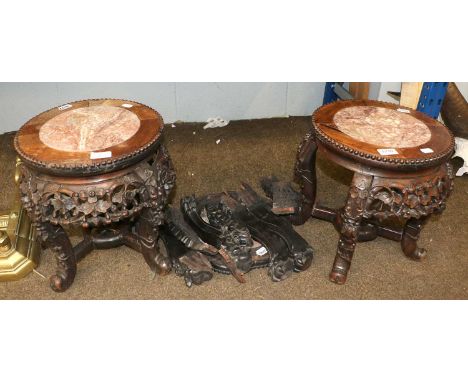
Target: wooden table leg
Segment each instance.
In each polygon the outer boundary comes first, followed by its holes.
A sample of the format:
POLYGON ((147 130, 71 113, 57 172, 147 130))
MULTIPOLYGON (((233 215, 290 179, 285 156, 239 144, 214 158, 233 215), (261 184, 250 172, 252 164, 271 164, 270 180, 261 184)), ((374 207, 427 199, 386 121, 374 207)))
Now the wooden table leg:
POLYGON ((404 254, 409 258, 413 260, 421 260, 426 257, 426 249, 417 247, 417 241, 422 227, 426 220, 426 218, 414 219, 413 218, 408 220, 405 226, 402 237, 401 242, 401 247, 404 254))
POLYGON ((139 246, 146 262, 152 271, 160 275, 165 275, 169 273, 171 269, 171 262, 168 256, 163 255, 160 251, 157 243, 159 235, 159 222, 158 213, 151 208, 145 208, 141 214, 136 225, 136 232, 140 246, 139 246))
POLYGON ((76 264, 76 260, 72 245, 64 229, 59 225, 55 225, 48 223, 41 223, 37 228, 39 235, 45 246, 51 249, 55 254, 57 264, 56 273, 50 277, 50 285, 53 290, 57 292, 62 292, 68 289, 73 282, 75 277, 77 268, 76 264))
POLYGON ((295 225, 303 225, 311 216, 316 197, 316 157, 317 145, 315 141, 315 135, 310 131, 304 138, 298 150, 295 171, 295 176, 298 183, 300 184, 302 196, 302 201, 296 214, 291 216, 291 222, 295 225))
POLYGON ((359 229, 363 214, 365 210, 370 187, 372 183, 372 176, 355 173, 349 190, 346 204, 343 210, 341 219, 342 221, 340 237, 334 264, 329 276, 330 280, 341 285, 345 283, 352 259, 358 236, 359 229))

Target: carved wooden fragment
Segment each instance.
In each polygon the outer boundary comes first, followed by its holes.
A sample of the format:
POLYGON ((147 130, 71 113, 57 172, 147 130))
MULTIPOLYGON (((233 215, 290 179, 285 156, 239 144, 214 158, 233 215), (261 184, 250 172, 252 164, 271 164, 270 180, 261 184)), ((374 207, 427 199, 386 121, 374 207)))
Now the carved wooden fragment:
POLYGON ((199 197, 191 196, 182 198, 180 211, 172 206, 167 209, 167 223, 163 232, 168 232, 182 244, 182 248, 171 241, 168 234, 163 235, 177 274, 184 276, 187 285, 198 284, 208 279, 209 273, 202 258, 208 261, 212 270, 225 274, 231 274, 240 282, 245 282, 244 274, 256 268, 267 268, 272 281, 278 282, 284 280, 295 272, 307 270, 311 264, 314 252, 312 247, 295 231, 287 218, 276 216, 272 211, 271 201, 261 197, 247 184, 243 183, 240 191, 231 191, 199 197))

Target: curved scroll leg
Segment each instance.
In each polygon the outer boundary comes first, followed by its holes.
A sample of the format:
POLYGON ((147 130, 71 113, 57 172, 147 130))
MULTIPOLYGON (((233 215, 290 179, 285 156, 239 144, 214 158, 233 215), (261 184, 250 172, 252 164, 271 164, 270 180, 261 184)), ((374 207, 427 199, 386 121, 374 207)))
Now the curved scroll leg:
MULTIPOLYGON (((371 241, 378 237, 377 231, 377 227, 375 225, 368 222, 362 221, 358 231, 357 242, 362 242, 371 241)), ((341 228, 343 223, 343 215, 339 210, 336 214, 334 221, 333 219, 333 224, 335 228, 338 232, 341 232, 341 228)))
POLYGON ((136 225, 136 232, 140 246, 140 248, 146 262, 152 271, 160 275, 167 275, 171 270, 171 262, 169 257, 161 253, 157 243, 159 235, 159 230, 157 222, 157 212, 150 208, 145 208, 142 212, 136 225))
POLYGON ((409 219, 405 226, 402 237, 401 242, 401 247, 404 254, 409 258, 416 261, 421 260, 425 258, 427 253, 425 249, 417 247, 417 240, 419 239, 419 235, 426 218, 417 219, 411 218, 413 219, 409 219))
POLYGON ((285 259, 280 256, 276 256, 271 263, 267 274, 271 277, 272 281, 276 282, 284 280, 292 274, 294 270, 294 260, 289 257, 285 259))
POLYGON ((301 187, 302 201, 296 213, 290 217, 292 224, 297 225, 303 225, 311 216, 316 196, 316 171, 315 166, 317 146, 315 142, 315 138, 313 132, 309 132, 304 138, 298 150, 295 171, 295 177, 301 187))
POLYGON ((57 264, 56 273, 50 277, 50 285, 53 290, 57 292, 62 292, 68 289, 73 282, 75 277, 77 268, 76 264, 76 260, 72 246, 67 234, 60 225, 53 225, 50 223, 41 223, 37 229, 40 234, 39 235, 45 246, 51 249, 55 254, 57 264))
POLYGON ((366 207, 368 195, 368 191, 372 183, 372 177, 367 175, 359 174, 355 173, 349 190, 346 204, 342 212, 341 218, 342 222, 339 241, 335 260, 329 276, 330 280, 338 284, 345 284, 358 237, 361 220, 366 207))

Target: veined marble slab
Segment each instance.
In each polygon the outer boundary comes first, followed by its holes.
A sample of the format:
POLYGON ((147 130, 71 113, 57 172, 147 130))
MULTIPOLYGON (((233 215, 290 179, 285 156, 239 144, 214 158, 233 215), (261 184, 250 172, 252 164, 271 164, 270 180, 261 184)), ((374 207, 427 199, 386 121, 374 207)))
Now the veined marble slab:
POLYGON ((378 146, 384 147, 403 148, 419 146, 427 142, 431 137, 431 133, 429 129, 425 124, 409 114, 385 108, 372 106, 353 106, 341 110, 334 115, 334 123, 339 130, 357 140, 378 146))
POLYGON ((137 115, 128 110, 118 107, 101 105, 79 108, 65 112, 55 117, 48 121, 40 128, 39 135, 40 140, 46 145, 56 150, 72 152, 88 152, 101 150, 116 145, 125 141, 132 137, 140 129, 140 121, 137 115))

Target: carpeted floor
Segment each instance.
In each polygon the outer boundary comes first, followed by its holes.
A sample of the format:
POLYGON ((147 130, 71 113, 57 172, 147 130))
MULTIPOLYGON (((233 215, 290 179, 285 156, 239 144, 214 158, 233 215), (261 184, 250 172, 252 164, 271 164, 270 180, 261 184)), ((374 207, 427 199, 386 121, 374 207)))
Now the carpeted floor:
MULTIPOLYGON (((468 213, 466 206, 468 191, 468 177, 456 178, 454 192, 449 200, 446 211, 440 216, 431 218, 421 235, 420 242, 428 251, 428 258, 420 264, 406 259, 400 251, 399 243, 380 238, 371 243, 358 243, 347 283, 341 287, 328 281, 328 274, 334 258, 338 236, 331 224, 313 219, 296 229, 315 247, 316 255, 310 269, 279 283, 272 283, 263 268, 246 274, 247 284, 239 284, 233 277, 216 274, 212 280, 204 285, 187 288, 183 280, 174 274, 154 279, 140 254, 124 247, 112 250, 94 252, 79 263, 77 276, 71 288, 64 293, 58 294, 51 291, 46 280, 33 272, 20 281, 0 283, 0 299, 466 299, 468 294, 468 213)), ((203 130, 201 124, 177 124, 176 128, 168 125, 165 131, 165 140, 177 171, 177 187, 173 200, 177 204, 180 197, 191 193, 200 194, 238 188, 240 181, 246 181, 258 189, 258 181, 262 177, 274 174, 283 179, 291 179, 297 146, 310 126, 310 118, 297 117, 285 119, 272 119, 232 122, 225 128, 203 130)), ((351 173, 322 159, 318 154, 318 199, 326 206, 337 207, 343 205, 351 173)), ((0 176, 0 210, 9 208, 14 193, 13 173, 15 156, 12 144, 13 134, 5 134, 0 137, 0 164, 3 170, 0 176)), ((55 262, 51 253, 45 250, 38 271, 48 277, 53 271, 55 262)), ((457 169, 462 162, 453 160, 457 169)))

